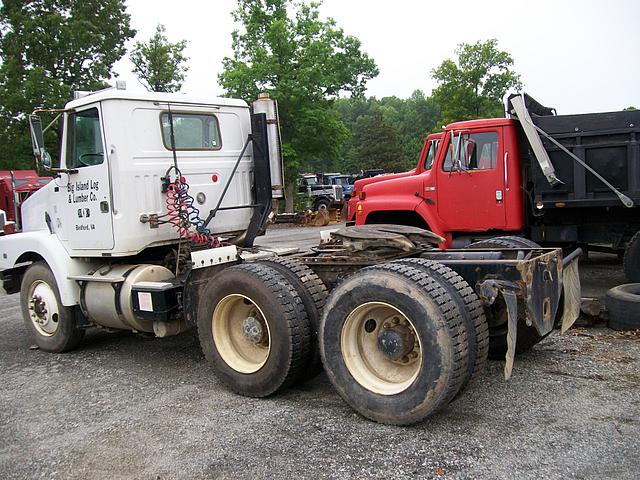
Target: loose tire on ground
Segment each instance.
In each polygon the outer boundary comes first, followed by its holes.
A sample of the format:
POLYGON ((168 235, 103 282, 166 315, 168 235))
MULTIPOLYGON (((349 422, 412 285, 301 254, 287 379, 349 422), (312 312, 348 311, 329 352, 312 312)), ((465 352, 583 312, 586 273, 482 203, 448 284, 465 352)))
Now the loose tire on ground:
POLYGON ((640 230, 632 238, 627 245, 624 255, 623 261, 624 271, 627 278, 632 282, 636 283, 640 282, 640 230))
POLYGON ((640 329, 640 283, 634 283, 617 286, 611 289, 607 292, 605 300, 609 315, 609 327, 616 330, 631 330, 640 329))
POLYGON ((408 264, 424 271, 431 277, 438 281, 458 306, 463 320, 463 325, 466 330, 469 343, 469 352, 466 376, 459 391, 456 396, 460 395, 472 379, 485 368, 488 356, 489 346, 489 329, 483 306, 477 295, 468 283, 455 271, 443 264, 423 258, 412 258, 398 261, 397 263, 408 264))
POLYGON ((242 395, 254 397, 265 397, 291 385, 309 363, 311 329, 303 304, 295 289, 285 277, 269 265, 245 264, 225 269, 210 279, 201 295, 198 310, 198 335, 203 353, 212 366, 217 377, 230 389, 242 395))
POLYGON ((272 257, 267 259, 260 260, 258 264, 265 264, 276 270, 286 278, 295 289, 304 307, 311 328, 310 345, 311 351, 308 365, 301 371, 300 382, 313 378, 322 370, 318 341, 318 330, 321 316, 328 294, 328 290, 320 278, 310 268, 294 258, 280 257, 272 257))
POLYGON ((76 348, 84 336, 85 330, 77 327, 73 309, 62 305, 58 288, 54 275, 44 262, 37 262, 28 267, 23 277, 21 286, 20 297, 22 313, 25 324, 36 344, 40 349, 49 352, 58 353, 68 351, 76 348))
POLYGON ((353 408, 365 417, 387 424, 411 424, 421 421, 444 404, 458 392, 467 373, 468 341, 457 306, 445 289, 423 271, 406 264, 388 263, 362 269, 346 278, 330 294, 320 325, 320 345, 322 358, 328 377, 341 397, 353 408))
MULTIPOLYGON (((501 297, 486 311, 487 318, 489 322, 490 339, 489 344, 489 358, 495 360, 504 360, 507 350, 507 323, 508 319, 506 305, 501 297)), ((541 248, 541 246, 535 242, 519 236, 502 236, 475 242, 469 245, 468 248, 541 248)), ((518 323, 515 354, 518 355, 529 350, 536 344, 548 335, 540 336, 535 328, 526 325, 524 318, 519 318, 518 323)), ((520 307, 518 311, 522 312, 524 310, 520 307)))

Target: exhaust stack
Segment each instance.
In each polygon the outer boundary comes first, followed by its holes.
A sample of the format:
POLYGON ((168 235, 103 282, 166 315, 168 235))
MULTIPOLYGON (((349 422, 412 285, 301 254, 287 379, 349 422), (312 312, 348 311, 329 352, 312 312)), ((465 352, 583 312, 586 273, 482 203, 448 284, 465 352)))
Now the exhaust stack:
POLYGON ((276 102, 269 97, 268 93, 261 93, 256 101, 252 104, 254 113, 265 113, 267 120, 267 128, 269 151, 269 159, 271 175, 272 193, 272 198, 276 199, 280 199, 284 197, 284 189, 280 134, 279 122, 276 102))

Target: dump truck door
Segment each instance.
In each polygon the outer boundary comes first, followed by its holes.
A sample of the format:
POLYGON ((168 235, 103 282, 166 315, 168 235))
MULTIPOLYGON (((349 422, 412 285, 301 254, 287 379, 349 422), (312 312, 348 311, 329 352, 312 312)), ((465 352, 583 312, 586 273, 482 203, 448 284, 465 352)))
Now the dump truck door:
POLYGON ((452 132, 444 146, 447 152, 441 152, 437 173, 437 188, 438 194, 437 207, 439 215, 445 222, 449 231, 481 231, 504 228, 506 224, 505 193, 503 163, 502 126, 472 131, 452 132))

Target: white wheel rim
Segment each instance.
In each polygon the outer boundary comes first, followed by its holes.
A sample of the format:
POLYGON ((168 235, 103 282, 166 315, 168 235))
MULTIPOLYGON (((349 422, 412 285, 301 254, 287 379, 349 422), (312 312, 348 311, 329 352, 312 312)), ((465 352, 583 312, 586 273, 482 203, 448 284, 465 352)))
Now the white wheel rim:
POLYGON ((344 323, 341 333, 341 347, 343 359, 348 370, 355 380, 363 387, 372 392, 383 395, 394 395, 402 392, 411 386, 419 374, 423 359, 421 343, 416 333, 415 326, 400 310, 389 304, 381 302, 368 302, 359 306, 348 315, 344 323), (414 340, 413 349, 400 360, 392 360, 378 349, 378 336, 384 328, 393 328, 397 325, 401 325, 409 330, 414 340), (369 331, 373 325, 375 321, 375 328, 369 331))
POLYGON ((57 331, 60 324, 60 313, 58 304, 54 290, 44 281, 38 280, 31 285, 28 296, 29 300, 28 308, 30 319, 36 330, 41 336, 52 337, 57 331))
POLYGON ((239 294, 232 294, 225 297, 217 304, 212 316, 212 331, 213 339, 219 354, 227 365, 238 372, 248 374, 255 373, 263 367, 269 357, 271 344, 271 338, 268 324, 262 310, 249 297, 239 294), (244 329, 247 325, 254 327, 252 338, 248 337, 244 329), (256 336, 261 336, 260 340, 256 341, 256 336), (257 330, 261 331, 261 335, 257 335, 257 330))

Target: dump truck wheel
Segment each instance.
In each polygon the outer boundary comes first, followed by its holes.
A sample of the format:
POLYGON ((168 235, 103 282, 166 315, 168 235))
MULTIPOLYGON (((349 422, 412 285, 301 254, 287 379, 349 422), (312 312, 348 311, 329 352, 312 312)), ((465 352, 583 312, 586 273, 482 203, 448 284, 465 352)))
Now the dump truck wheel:
POLYGON ((458 305, 469 340, 469 353, 467 367, 467 374, 459 391, 456 396, 457 397, 461 394, 472 379, 485 368, 488 356, 489 344, 489 329, 483 306, 477 295, 468 283, 456 272, 447 266, 431 260, 420 258, 402 259, 397 262, 411 265, 426 272, 431 277, 438 281, 458 305))
MULTIPOLYGON (((489 320, 489 330, 490 334, 489 347, 489 358, 496 360, 504 360, 507 350, 507 316, 506 305, 503 299, 499 298, 487 311, 487 317, 489 320)), ((483 240, 470 244, 468 248, 515 248, 542 248, 537 243, 522 237, 514 236, 503 236, 489 239, 483 240)), ((516 355, 526 352, 548 335, 540 336, 535 328, 527 326, 524 319, 519 319, 517 328, 516 347, 515 351, 516 355)))
POLYGON ((328 294, 328 290, 320 278, 307 266, 294 258, 278 257, 273 257, 259 261, 260 264, 265 264, 276 270, 286 278, 295 289, 304 307, 310 325, 311 333, 310 341, 311 351, 308 365, 301 372, 299 381, 303 382, 316 376, 322 369, 318 341, 318 330, 321 316, 328 294))
POLYGON ((640 329, 640 283, 634 283, 630 284, 626 284, 614 287, 607 292, 605 300, 607 308, 609 312, 609 327, 613 329, 622 331, 640 329))
POLYGON ((84 336, 85 331, 77 326, 72 308, 62 305, 56 280, 49 267, 44 262, 38 262, 31 265, 26 271, 22 280, 20 297, 22 313, 25 324, 36 344, 40 349, 49 352, 58 353, 68 351, 76 348, 84 336))
POLYGON ((244 264, 225 269, 210 279, 201 295, 198 310, 198 334, 203 353, 212 366, 218 378, 230 389, 240 394, 255 397, 265 397, 291 385, 300 376, 300 372, 307 366, 310 346, 310 325, 302 302, 293 286, 284 276, 270 266, 255 264, 244 264))
POLYGON ((438 409, 458 392, 467 372, 468 342, 457 306, 445 289, 423 271, 409 265, 394 263, 388 263, 362 269, 343 280, 330 294, 320 325, 320 345, 322 358, 328 377, 341 397, 353 408, 365 417, 384 423, 405 425, 419 422, 438 409))
POLYGON ((625 275, 631 282, 640 283, 640 230, 631 239, 628 243, 624 254, 623 263, 625 275))
MULTIPOLYGON (((507 352, 507 344, 508 322, 507 309, 504 301, 501 297, 487 310, 486 315, 490 326, 489 335, 489 351, 488 358, 494 360, 505 360, 505 356, 507 352), (496 325, 493 329, 490 325, 496 325)), ((534 326, 527 326, 524 318, 519 318, 518 321, 515 352, 516 356, 528 351, 535 345, 548 336, 550 332, 544 336, 540 336, 534 326)))
POLYGON ((467 248, 472 248, 476 249, 483 248, 541 248, 541 246, 535 242, 523 237, 515 236, 502 236, 478 241, 470 244, 467 248))

